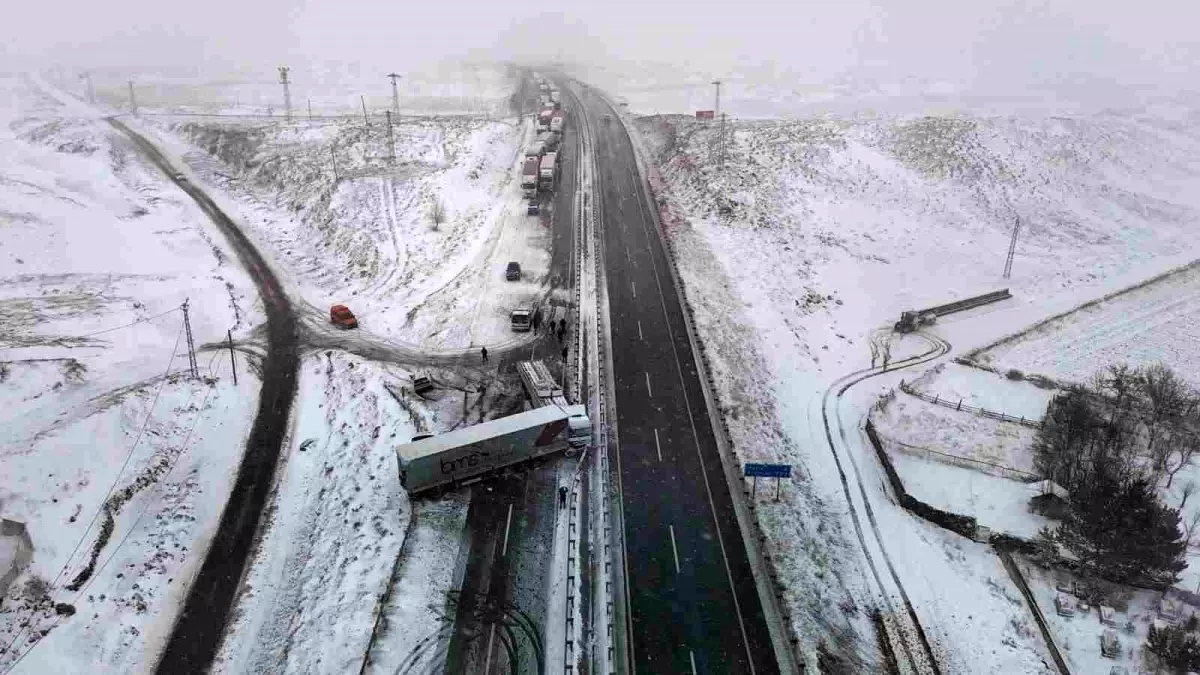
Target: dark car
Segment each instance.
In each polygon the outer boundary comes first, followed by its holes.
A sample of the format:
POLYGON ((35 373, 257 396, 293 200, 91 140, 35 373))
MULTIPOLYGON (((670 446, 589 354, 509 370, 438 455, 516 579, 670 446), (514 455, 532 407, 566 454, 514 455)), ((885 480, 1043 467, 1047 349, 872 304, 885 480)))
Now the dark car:
POLYGON ((506 269, 505 275, 507 280, 512 281, 519 280, 521 275, 521 269, 518 262, 509 262, 506 269))
POLYGON ((528 202, 527 215, 536 215, 540 213, 540 208, 539 204, 536 200, 532 200, 528 202))

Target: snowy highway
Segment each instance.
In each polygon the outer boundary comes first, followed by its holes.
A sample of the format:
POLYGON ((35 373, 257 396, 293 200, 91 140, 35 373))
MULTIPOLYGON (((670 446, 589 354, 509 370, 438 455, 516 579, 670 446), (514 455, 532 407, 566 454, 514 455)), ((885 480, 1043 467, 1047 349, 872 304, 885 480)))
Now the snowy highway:
POLYGON ((771 673, 780 671, 716 444, 678 298, 648 204, 644 202, 633 148, 613 109, 600 97, 584 92, 583 103, 596 139, 601 229, 607 278, 616 408, 616 480, 620 488, 624 524, 625 554, 626 634, 630 673, 771 673))

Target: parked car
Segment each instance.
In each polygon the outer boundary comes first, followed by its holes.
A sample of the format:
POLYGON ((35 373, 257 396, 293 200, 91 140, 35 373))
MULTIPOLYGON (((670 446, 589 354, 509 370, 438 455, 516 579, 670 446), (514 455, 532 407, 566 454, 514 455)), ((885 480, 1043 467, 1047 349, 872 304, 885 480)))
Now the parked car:
POLYGON ((540 213, 540 208, 539 204, 536 200, 532 200, 528 202, 527 215, 536 215, 540 213))
POLYGON ((521 268, 518 262, 513 261, 507 264, 505 275, 508 281, 515 281, 520 279, 521 275, 521 268))
POLYGON ((330 314, 331 323, 347 329, 358 328, 358 323, 356 318, 353 314, 345 305, 335 305, 331 307, 330 314))

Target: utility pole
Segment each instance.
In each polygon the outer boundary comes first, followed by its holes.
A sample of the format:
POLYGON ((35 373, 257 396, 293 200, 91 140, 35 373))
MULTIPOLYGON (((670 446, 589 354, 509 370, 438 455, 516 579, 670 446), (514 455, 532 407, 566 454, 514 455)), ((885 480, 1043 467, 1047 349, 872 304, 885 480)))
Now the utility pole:
POLYGON ((720 135, 719 167, 723 169, 723 167, 726 155, 726 114, 722 114, 719 131, 720 135))
POLYGON ((340 180, 338 174, 337 166, 336 161, 336 155, 335 151, 336 141, 331 145, 330 151, 331 150, 332 165, 335 183, 340 180))
POLYGON ((228 345, 231 361, 231 366, 235 387, 238 383, 236 369, 235 353, 233 347, 231 332, 231 328, 227 332, 227 337, 228 345))
POLYGON ((130 103, 132 114, 137 115, 138 107, 136 99, 133 80, 131 78, 128 82, 128 89, 129 93, 130 103))
POLYGON ((719 79, 712 81, 716 88, 714 111, 715 116, 720 116, 720 90, 721 82, 719 79))
POLYGON ((389 143, 388 149, 390 162, 395 162, 395 151, 393 131, 392 120, 392 111, 387 109, 386 114, 387 127, 389 143))
POLYGON ((291 112, 290 82, 288 78, 289 68, 284 66, 278 68, 280 82, 283 88, 285 108, 285 115, 286 121, 290 123, 292 121, 291 112))
POLYGON ((394 73, 389 73, 387 76, 391 81, 393 97, 393 111, 398 117, 399 113, 399 100, 398 95, 397 80, 401 78, 401 75, 394 73))
POLYGON ((84 90, 84 96, 89 103, 95 103, 95 96, 93 83, 90 72, 86 71, 80 75, 80 79, 84 80, 85 87, 84 90))
POLYGON ((311 122, 312 120, 312 116, 311 99, 310 97, 307 101, 308 120, 311 122))
POLYGON ((193 379, 198 379, 198 369, 194 345, 193 336, 190 324, 188 304, 189 300, 185 299, 182 308, 184 321, 184 325, 187 342, 190 372, 193 379))
POLYGON ((367 111, 365 105, 365 96, 360 95, 360 102, 362 106, 364 121, 365 125, 369 128, 369 120, 367 115, 367 111))
POLYGON ((1009 279, 1014 258, 1020 222, 1019 216, 1017 217, 1014 224, 1004 270, 1003 279, 1009 279))

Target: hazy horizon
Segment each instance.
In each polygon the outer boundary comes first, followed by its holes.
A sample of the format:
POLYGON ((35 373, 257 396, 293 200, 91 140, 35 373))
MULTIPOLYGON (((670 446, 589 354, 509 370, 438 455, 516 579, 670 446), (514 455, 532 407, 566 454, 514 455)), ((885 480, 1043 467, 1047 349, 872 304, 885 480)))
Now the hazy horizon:
POLYGON ((403 6, 361 0, 239 3, 215 0, 188 11, 148 0, 117 0, 104 5, 80 3, 69 10, 47 4, 24 6, 0 35, 6 70, 61 68, 240 78, 274 78, 275 66, 287 64, 297 82, 318 77, 381 78, 384 72, 431 72, 465 62, 561 60, 602 86, 657 89, 706 86, 709 78, 779 87, 800 99, 816 101, 844 96, 1025 97, 1047 96, 1117 106, 1148 98, 1169 99, 1195 91, 1189 72, 1200 56, 1200 39, 1192 35, 1200 6, 1154 0, 1137 4, 1075 0, 1000 3, 985 7, 932 1, 780 3, 652 3, 563 1, 550 13, 528 2, 463 0, 403 6))

